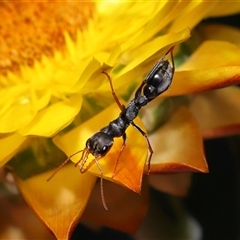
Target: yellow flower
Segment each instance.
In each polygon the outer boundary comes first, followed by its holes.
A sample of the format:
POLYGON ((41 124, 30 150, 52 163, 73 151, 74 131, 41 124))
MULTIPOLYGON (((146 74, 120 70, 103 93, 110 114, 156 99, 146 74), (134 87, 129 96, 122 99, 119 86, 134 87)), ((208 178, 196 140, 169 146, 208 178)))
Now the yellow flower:
MULTIPOLYGON (((189 38, 189 30, 195 27, 204 17, 213 15, 222 11, 217 1, 151 2, 90 2, 68 2, 64 3, 52 2, 47 3, 4 2, 0 7, 1 14, 5 28, 0 28, 4 37, 1 41, 0 76, 0 144, 3 148, 0 153, 1 166, 5 164, 14 156, 18 156, 10 164, 16 174, 16 181, 23 195, 44 222, 59 239, 67 238, 85 209, 96 180, 95 175, 100 175, 96 165, 92 166, 87 173, 81 174, 71 166, 66 166, 49 183, 45 182, 51 173, 47 171, 48 160, 63 160, 64 156, 47 139, 54 137, 55 145, 69 155, 84 148, 84 144, 89 137, 119 115, 119 110, 116 104, 109 106, 113 101, 108 80, 102 71, 110 73, 116 93, 128 99, 132 91, 144 78, 153 65, 167 50, 176 45, 175 50, 176 59, 183 55, 183 48, 177 45, 189 38), (25 168, 35 162, 39 163, 29 171, 25 168), (46 173, 36 175, 37 168, 46 173), (27 166, 22 163, 27 160, 27 166), (96 113, 106 108, 97 115, 96 113)), ((203 152, 201 132, 195 119, 185 105, 181 107, 171 98, 169 99, 174 111, 166 114, 165 124, 150 137, 155 153, 151 165, 152 172, 208 171, 203 152), (183 144, 178 143, 184 140, 183 144)), ((184 64, 177 69, 172 86, 163 96, 174 96, 197 92, 229 85, 239 81, 235 76, 239 70, 239 48, 225 43, 207 42, 184 64), (231 53, 232 58, 228 61, 219 59, 223 51, 221 46, 225 46, 226 54, 231 53), (209 69, 209 57, 214 63, 209 69), (210 57, 215 53, 216 59, 210 57), (222 52, 216 55, 216 50, 222 52)), ((147 153, 147 148, 143 136, 135 137, 138 133, 130 127, 127 131, 127 143, 118 165, 116 176, 112 179, 112 172, 122 143, 121 139, 117 139, 112 150, 101 162, 104 177, 127 187, 136 192, 140 192, 147 153)), ((119 198, 107 197, 109 208, 120 216, 118 221, 111 221, 104 209, 96 216, 97 205, 90 202, 91 207, 85 213, 85 218, 99 223, 130 232, 135 230, 146 211, 147 184, 141 190, 143 197, 126 196, 122 206, 129 210, 135 204, 127 220, 124 216, 124 209, 119 209, 119 198)), ((167 99, 159 107, 166 113, 165 103, 169 103, 167 99)), ((121 188, 118 193, 120 197, 124 195, 121 188)), ((80 157, 74 156, 73 161, 77 161, 80 157)), ((137 123, 144 129, 138 118, 137 123)))

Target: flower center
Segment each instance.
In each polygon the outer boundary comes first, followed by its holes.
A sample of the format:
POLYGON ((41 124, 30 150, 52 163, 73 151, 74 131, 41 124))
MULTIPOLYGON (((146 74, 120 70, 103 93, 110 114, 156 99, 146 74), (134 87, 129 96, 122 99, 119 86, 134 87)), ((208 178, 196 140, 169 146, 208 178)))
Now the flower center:
POLYGON ((32 66, 35 60, 41 60, 43 55, 50 57, 53 56, 55 50, 64 51, 65 47, 65 43, 64 32, 68 32, 74 42, 76 38, 77 30, 80 30, 87 26, 88 20, 92 15, 95 3, 78 1, 74 2, 72 1, 62 2, 52 1, 48 1, 39 2, 4 1, 0 3, 0 14, 1 18, 0 25, 0 74, 6 75, 8 71, 18 73, 20 69, 20 66, 32 66))

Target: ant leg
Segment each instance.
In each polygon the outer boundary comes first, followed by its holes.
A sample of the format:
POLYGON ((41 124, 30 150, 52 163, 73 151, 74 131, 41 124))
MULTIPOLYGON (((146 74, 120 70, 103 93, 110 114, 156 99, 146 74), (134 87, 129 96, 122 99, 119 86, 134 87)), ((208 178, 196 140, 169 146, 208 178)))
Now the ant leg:
POLYGON ((166 55, 170 53, 171 54, 172 68, 174 74, 175 70, 175 66, 174 62, 173 51, 175 46, 174 46, 167 51, 162 59, 163 59, 167 56, 166 55))
POLYGON ((132 124, 134 128, 135 128, 145 137, 148 147, 149 153, 150 151, 150 156, 149 156, 147 164, 148 164, 148 173, 147 173, 149 176, 150 172, 150 167, 151 159, 153 154, 153 150, 152 148, 146 132, 143 131, 138 125, 133 122, 130 124, 132 124))
POLYGON ((117 166, 121 155, 126 145, 126 141, 127 137, 126 138, 126 133, 124 133, 122 137, 123 141, 122 146, 117 159, 115 165, 112 176, 112 178, 114 178, 117 166))
POLYGON ((117 96, 113 87, 112 81, 111 78, 107 72, 103 71, 101 72, 106 75, 109 81, 112 93, 113 96, 115 101, 122 112, 123 112, 125 108, 124 107, 119 100, 117 96))
POLYGON ((173 72, 174 74, 175 71, 175 67, 173 55, 173 51, 174 47, 173 47, 166 53, 167 55, 170 51, 171 55, 172 66, 173 72))
POLYGON ((108 208, 105 201, 103 189, 103 172, 101 167, 98 161, 100 158, 100 157, 98 158, 94 158, 94 160, 99 170, 101 175, 100 182, 100 187, 101 195, 102 203, 106 211, 107 209, 108 211, 108 208))
MULTIPOLYGON (((90 170, 90 167, 94 165, 95 161, 95 159, 94 159, 86 166, 88 167, 83 168, 84 166, 84 164, 81 164, 79 168, 81 173, 85 173, 89 168, 90 170)), ((100 158, 99 156, 98 161, 100 158)))

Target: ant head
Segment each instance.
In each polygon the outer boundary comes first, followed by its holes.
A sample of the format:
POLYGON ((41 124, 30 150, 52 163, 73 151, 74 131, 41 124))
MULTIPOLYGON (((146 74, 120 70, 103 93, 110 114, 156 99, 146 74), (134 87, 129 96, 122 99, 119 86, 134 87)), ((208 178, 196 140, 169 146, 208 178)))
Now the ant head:
POLYGON ((97 133, 92 136, 92 137, 88 139, 86 143, 86 147, 93 156, 98 157, 102 157, 106 155, 111 148, 113 144, 113 138, 107 134, 103 132, 97 132, 97 133))

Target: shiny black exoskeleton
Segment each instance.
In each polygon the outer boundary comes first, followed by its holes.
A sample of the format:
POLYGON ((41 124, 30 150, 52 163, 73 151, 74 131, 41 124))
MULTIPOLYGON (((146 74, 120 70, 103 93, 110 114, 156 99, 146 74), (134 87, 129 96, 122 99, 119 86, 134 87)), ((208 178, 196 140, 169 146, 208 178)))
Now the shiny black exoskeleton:
POLYGON ((146 139, 150 153, 148 161, 148 174, 150 171, 150 163, 153 152, 149 141, 146 134, 139 126, 135 124, 133 120, 137 117, 140 109, 158 96, 169 88, 172 82, 173 77, 174 73, 174 64, 171 65, 169 61, 164 59, 166 55, 170 52, 172 57, 172 49, 166 53, 163 58, 158 61, 157 63, 148 74, 142 83, 136 91, 134 97, 127 106, 122 105, 117 98, 112 85, 111 80, 109 76, 106 72, 103 72, 109 79, 112 90, 113 95, 117 103, 121 110, 119 117, 112 121, 108 125, 104 127, 87 140, 86 145, 87 152, 92 154, 97 159, 104 157, 110 150, 114 142, 114 138, 119 137, 123 137, 123 144, 113 172, 113 176, 114 176, 116 168, 120 155, 123 150, 125 146, 126 138, 126 130, 130 124, 134 126, 146 139))
POLYGON ((147 142, 150 154, 148 160, 148 174, 150 171, 150 164, 153 151, 147 135, 139 126, 134 123, 134 120, 138 115, 140 109, 169 88, 172 82, 173 76, 175 71, 172 51, 174 51, 172 47, 157 63, 148 74, 142 83, 136 91, 134 97, 127 106, 122 105, 115 94, 110 76, 105 72, 101 72, 106 75, 109 80, 113 96, 121 111, 119 117, 112 121, 106 126, 101 129, 86 141, 86 147, 83 149, 69 156, 53 173, 47 180, 48 181, 54 176, 59 169, 63 166, 74 156, 82 152, 81 158, 74 166, 79 166, 81 174, 85 172, 95 163, 97 166, 101 174, 101 193, 103 205, 106 210, 108 209, 104 199, 103 188, 103 172, 98 160, 105 156, 111 148, 114 142, 114 138, 119 137, 123 137, 123 143, 118 156, 113 173, 112 178, 114 177, 120 156, 126 144, 126 130, 130 124, 140 132, 145 138, 147 142), (90 165, 85 166, 90 153, 95 157, 89 164, 90 165), (165 58, 169 52, 171 53, 172 65, 165 58))

